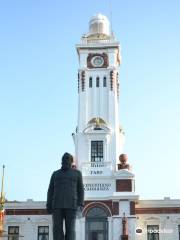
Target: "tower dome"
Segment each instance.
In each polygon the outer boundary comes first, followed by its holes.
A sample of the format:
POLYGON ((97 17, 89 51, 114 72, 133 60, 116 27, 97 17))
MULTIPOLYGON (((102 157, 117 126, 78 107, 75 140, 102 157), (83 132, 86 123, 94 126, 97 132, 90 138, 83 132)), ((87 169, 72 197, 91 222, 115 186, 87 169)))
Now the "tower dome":
POLYGON ((101 14, 96 14, 98 15, 93 16, 90 21, 89 24, 89 35, 104 35, 109 36, 110 34, 110 25, 109 21, 107 17, 101 14))

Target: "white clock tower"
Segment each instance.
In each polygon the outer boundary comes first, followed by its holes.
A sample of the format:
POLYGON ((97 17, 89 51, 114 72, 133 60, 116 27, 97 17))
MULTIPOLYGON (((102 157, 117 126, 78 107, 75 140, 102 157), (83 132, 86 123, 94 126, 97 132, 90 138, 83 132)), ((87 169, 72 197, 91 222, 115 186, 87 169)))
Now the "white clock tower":
POLYGON ((128 217, 135 214, 133 211, 136 197, 134 193, 134 177, 127 162, 127 155, 123 154, 124 133, 119 124, 119 68, 121 61, 121 55, 119 42, 114 37, 110 29, 109 21, 105 15, 98 14, 89 21, 89 32, 81 37, 81 43, 76 45, 79 60, 78 81, 78 92, 79 96, 78 105, 78 124, 73 137, 75 143, 76 161, 77 167, 82 171, 84 181, 86 205, 84 211, 84 232, 79 233, 86 240, 100 239, 107 240, 116 239, 116 236, 112 237, 112 232, 116 221, 113 220, 113 216, 118 217, 119 225, 119 230, 113 230, 118 231, 118 236, 122 236, 121 221, 124 215, 128 217), (93 231, 89 220, 99 212, 101 220, 109 219, 109 224, 105 224, 101 230, 93 231))
POLYGON ((93 166, 92 162, 96 165, 106 166, 111 171, 116 169, 116 165, 118 161, 118 158, 122 150, 124 138, 122 129, 119 126, 119 87, 118 70, 120 63, 120 48, 119 43, 115 40, 110 31, 108 18, 100 14, 99 14, 90 20, 89 27, 89 33, 83 36, 80 44, 76 45, 79 58, 78 87, 79 94, 78 117, 78 125, 75 138, 76 148, 76 155, 78 162, 78 167, 83 170, 88 167, 93 166), (96 148, 100 148, 101 152, 100 156, 96 156, 96 148))

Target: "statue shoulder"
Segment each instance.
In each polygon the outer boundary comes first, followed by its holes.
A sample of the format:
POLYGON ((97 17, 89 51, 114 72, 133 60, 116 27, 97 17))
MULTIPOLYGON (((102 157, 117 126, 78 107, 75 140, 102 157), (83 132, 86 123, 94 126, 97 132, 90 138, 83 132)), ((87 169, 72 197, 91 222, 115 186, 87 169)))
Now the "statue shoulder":
POLYGON ((55 170, 52 175, 52 176, 56 176, 60 174, 61 173, 61 169, 57 169, 59 170, 55 170))
POLYGON ((82 174, 82 172, 80 170, 76 169, 72 169, 73 172, 79 176, 83 175, 82 174))

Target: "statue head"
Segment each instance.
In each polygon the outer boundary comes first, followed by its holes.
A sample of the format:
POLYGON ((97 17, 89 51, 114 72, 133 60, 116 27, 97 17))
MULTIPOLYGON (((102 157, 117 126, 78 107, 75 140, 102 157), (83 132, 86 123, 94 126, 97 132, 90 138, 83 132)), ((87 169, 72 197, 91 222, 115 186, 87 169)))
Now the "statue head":
POLYGON ((130 167, 129 164, 127 162, 128 158, 127 154, 121 154, 119 157, 120 164, 119 162, 118 166, 118 170, 124 169, 128 169, 129 171, 130 167))
POLYGON ((71 168, 71 166, 73 162, 73 156, 70 154, 66 152, 66 154, 65 152, 63 156, 62 157, 62 168, 63 170, 67 170, 67 169, 71 168))
POLYGON ((126 164, 128 159, 128 158, 127 154, 122 154, 119 156, 119 160, 121 164, 126 164))

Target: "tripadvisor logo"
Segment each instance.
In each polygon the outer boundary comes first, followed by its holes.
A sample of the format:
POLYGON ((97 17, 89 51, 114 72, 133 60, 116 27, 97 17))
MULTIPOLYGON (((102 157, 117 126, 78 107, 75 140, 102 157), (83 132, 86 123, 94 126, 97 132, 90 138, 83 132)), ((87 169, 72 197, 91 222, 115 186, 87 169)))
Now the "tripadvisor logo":
POLYGON ((140 234, 138 235, 142 234, 143 231, 141 227, 137 227, 139 228, 136 228, 136 234, 140 234))
POLYGON ((169 234, 173 233, 173 229, 165 229, 167 228, 159 229, 142 229, 141 227, 137 227, 136 230, 136 234, 142 235, 140 234, 145 233, 153 234, 157 233, 155 234, 161 234, 159 233, 164 234, 169 234))

